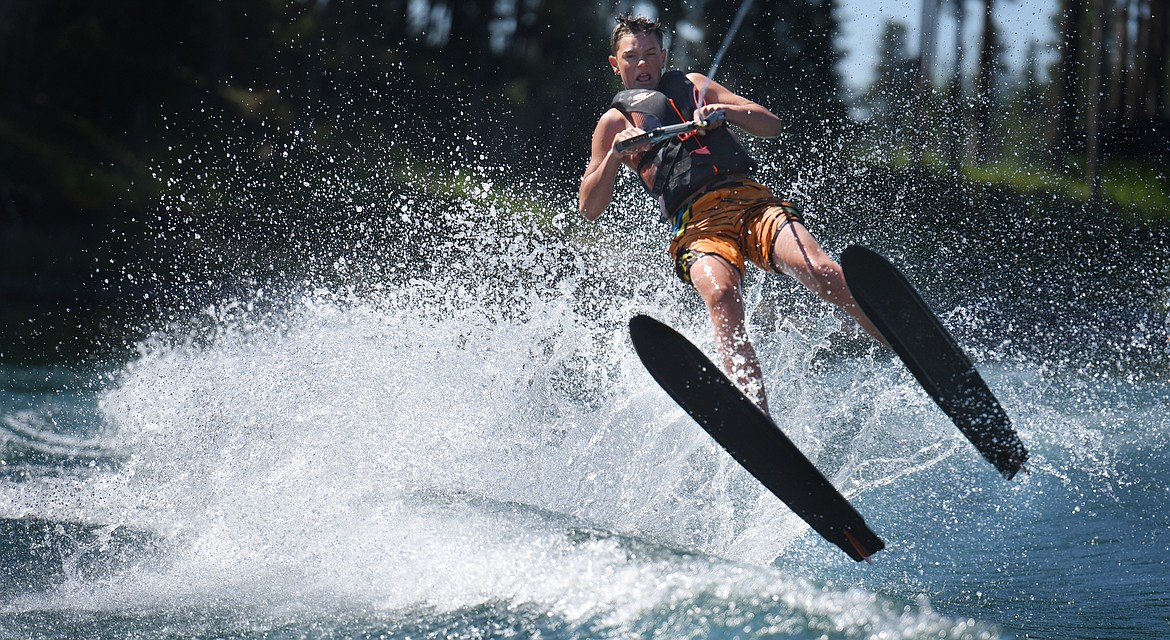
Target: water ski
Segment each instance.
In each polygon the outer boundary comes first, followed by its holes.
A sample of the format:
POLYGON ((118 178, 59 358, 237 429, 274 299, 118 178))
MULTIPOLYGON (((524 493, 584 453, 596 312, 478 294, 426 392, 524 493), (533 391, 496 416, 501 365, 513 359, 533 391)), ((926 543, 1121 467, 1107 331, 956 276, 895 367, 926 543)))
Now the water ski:
POLYGON ((648 316, 638 315, 630 320, 630 332, 635 349, 643 363, 662 388, 747 470, 823 537, 839 547, 855 560, 865 560, 886 545, 867 525, 862 517, 785 435, 770 418, 739 390, 702 352, 672 328, 648 316))
POLYGON ((867 247, 849 246, 842 254, 840 260, 848 286, 860 307, 930 396, 988 461, 1007 479, 1013 478, 1028 458, 1028 452, 1013 428, 1010 419, 965 353, 903 274, 886 258, 867 247))

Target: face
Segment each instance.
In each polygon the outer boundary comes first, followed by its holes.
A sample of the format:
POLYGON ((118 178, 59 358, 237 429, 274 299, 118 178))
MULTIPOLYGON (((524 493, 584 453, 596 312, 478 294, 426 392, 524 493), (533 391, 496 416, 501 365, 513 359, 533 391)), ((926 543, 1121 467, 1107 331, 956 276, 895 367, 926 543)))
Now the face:
POLYGON ((610 56, 609 60, 614 73, 620 77, 625 88, 630 89, 642 88, 655 89, 659 83, 666 61, 667 51, 660 46, 657 37, 651 34, 626 35, 619 40, 616 53, 610 56))

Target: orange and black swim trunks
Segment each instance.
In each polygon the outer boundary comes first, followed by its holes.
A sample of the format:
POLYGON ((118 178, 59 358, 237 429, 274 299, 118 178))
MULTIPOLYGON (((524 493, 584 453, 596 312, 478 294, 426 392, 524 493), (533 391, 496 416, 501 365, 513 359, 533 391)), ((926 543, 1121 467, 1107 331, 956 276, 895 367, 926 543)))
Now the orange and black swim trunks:
POLYGON ((717 255, 736 267, 742 276, 747 260, 768 271, 775 271, 771 256, 776 237, 784 226, 792 222, 804 223, 802 214, 793 203, 778 198, 766 187, 748 178, 742 178, 704 192, 674 217, 674 236, 668 251, 674 257, 676 273, 683 281, 690 284, 690 270, 695 261, 706 255, 717 255))

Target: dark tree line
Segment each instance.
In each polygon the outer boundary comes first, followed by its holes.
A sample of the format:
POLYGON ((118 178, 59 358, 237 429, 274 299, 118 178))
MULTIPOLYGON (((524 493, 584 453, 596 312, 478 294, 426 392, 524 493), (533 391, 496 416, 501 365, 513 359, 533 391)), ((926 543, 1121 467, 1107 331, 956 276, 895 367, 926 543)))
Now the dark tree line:
POLYGON ((966 0, 923 0, 917 57, 910 54, 909 31, 905 25, 887 24, 875 83, 863 97, 878 139, 898 141, 920 158, 929 153, 944 157, 953 168, 966 161, 977 165, 1000 158, 1008 148, 1014 154, 1063 169, 1074 159, 1083 160, 1086 182, 1093 197, 1098 192, 1101 162, 1107 157, 1142 158, 1159 162, 1170 161, 1170 109, 1167 105, 1170 75, 1170 0, 1058 0, 1053 20, 1057 57, 1048 70, 1039 69, 1035 43, 1029 48, 1027 69, 1014 77, 1003 60, 1002 37, 995 18, 996 0, 980 0, 977 18, 980 24, 976 61, 970 79, 964 76, 961 53, 952 72, 938 69, 936 37, 940 18, 949 9, 956 17, 956 41, 962 41, 963 21, 971 19, 966 0))
MULTIPOLYGON (((590 131, 618 87, 606 61, 613 17, 636 6, 632 0, 613 0, 597 4, 534 0, 176 0, 166 3, 132 0, 116 3, 0 0, 0 178, 0 280, 13 274, 88 271, 105 238, 140 233, 165 185, 154 168, 192 143, 248 136, 224 123, 264 130, 298 130, 320 147, 379 154, 350 138, 368 133, 439 146, 474 135, 486 142, 487 163, 542 177, 551 188, 573 191, 586 159, 590 131)), ((1058 165, 1077 153, 1091 175, 1098 156, 1124 154, 1166 157, 1169 0, 1058 0, 1059 56, 1051 70, 1031 65, 1021 78, 1012 77, 1003 61, 994 0, 924 0, 922 25, 888 27, 877 81, 865 97, 877 138, 935 151, 949 163, 994 161, 1006 147, 1058 165), (958 30, 974 19, 981 27, 973 73, 937 68, 935 50, 941 15, 954 14, 958 30), (916 40, 921 56, 908 53, 916 40)), ((718 80, 777 111, 788 124, 790 148, 846 120, 833 39, 837 31, 833 3, 820 0, 755 3, 719 70, 718 80)), ((706 71, 740 4, 713 0, 659 0, 654 9, 668 27, 674 66, 706 71)))
MULTIPOLYGON (((608 38, 615 14, 634 8, 631 0, 591 3, 544 0, 198 0, 101 2, 0 0, 0 147, 0 273, 86 270, 101 236, 134 232, 131 220, 149 217, 163 187, 151 168, 191 141, 238 136, 207 113, 222 113, 253 126, 303 131, 318 145, 346 146, 346 130, 457 141, 470 131, 490 140, 491 161, 522 171, 547 174, 557 188, 573 188, 586 159, 591 129, 618 87, 607 66, 608 38)), ((843 117, 832 41, 835 25, 831 2, 757 2, 719 71, 720 80, 809 124, 843 117)), ((661 0, 656 11, 670 30, 678 64, 705 71, 739 4, 711 0, 661 0)))
POLYGON ((1109 152, 1170 158, 1170 110, 1167 103, 1170 75, 1170 0, 1061 0, 1060 57, 1056 68, 1048 142, 1052 154, 1061 161, 1068 147, 1079 147, 1084 149, 1086 178, 1094 198, 1100 185, 1099 167, 1102 154, 1109 152))

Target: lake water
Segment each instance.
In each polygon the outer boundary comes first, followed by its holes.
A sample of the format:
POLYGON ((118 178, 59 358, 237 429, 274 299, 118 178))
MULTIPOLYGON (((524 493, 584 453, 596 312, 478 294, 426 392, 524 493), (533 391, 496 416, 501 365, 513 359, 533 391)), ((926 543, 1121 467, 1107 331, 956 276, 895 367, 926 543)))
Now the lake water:
MULTIPOLYGON (((1013 315, 1014 293, 964 295, 978 283, 946 276, 959 254, 953 244, 934 255, 934 277, 897 247, 915 244, 914 229, 897 226, 869 239, 930 285, 924 291, 973 357, 1032 453, 1027 472, 1008 483, 978 456, 896 360, 786 280, 750 276, 747 291, 775 418, 788 435, 854 504, 888 546, 868 564, 854 562, 817 536, 738 466, 654 384, 631 349, 625 326, 634 313, 648 313, 677 327, 710 353, 709 328, 697 298, 674 279, 662 251, 665 233, 624 201, 597 227, 564 216, 536 222, 506 213, 484 169, 457 202, 427 202, 421 194, 362 193, 383 207, 355 207, 337 224, 360 238, 327 246, 299 240, 277 248, 312 263, 319 277, 240 285, 231 293, 168 306, 134 340, 134 354, 75 365, 11 363, 0 369, 0 638, 1053 638, 1170 638, 1170 437, 1165 362, 1142 357, 1166 352, 1165 315, 1081 307, 1076 318, 1112 318, 1109 349, 1090 331, 1046 323, 1061 315, 1013 315), (360 241, 368 223, 393 226, 394 245, 360 241)), ((835 253, 846 243, 823 213, 810 221, 835 253)), ((1043 295, 1046 306, 1075 306, 1077 299, 1043 295)))

